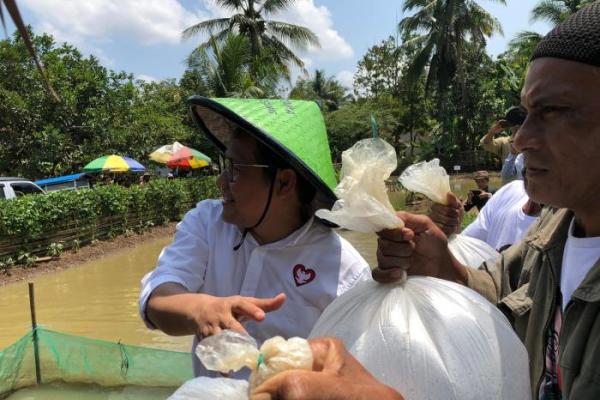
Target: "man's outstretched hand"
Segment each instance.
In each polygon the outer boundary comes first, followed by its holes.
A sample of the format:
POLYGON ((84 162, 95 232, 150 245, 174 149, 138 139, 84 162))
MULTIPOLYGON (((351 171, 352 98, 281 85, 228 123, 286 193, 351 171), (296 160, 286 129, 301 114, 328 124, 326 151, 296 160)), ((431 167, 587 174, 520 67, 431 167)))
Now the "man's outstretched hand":
POLYGON ((394 390, 378 381, 348 352, 343 344, 339 339, 327 337, 323 338, 311 339, 310 343, 313 354, 313 370, 291 370, 282 372, 267 380, 253 391, 250 396, 251 400, 366 400, 370 399, 387 400, 403 400, 402 396, 394 390))

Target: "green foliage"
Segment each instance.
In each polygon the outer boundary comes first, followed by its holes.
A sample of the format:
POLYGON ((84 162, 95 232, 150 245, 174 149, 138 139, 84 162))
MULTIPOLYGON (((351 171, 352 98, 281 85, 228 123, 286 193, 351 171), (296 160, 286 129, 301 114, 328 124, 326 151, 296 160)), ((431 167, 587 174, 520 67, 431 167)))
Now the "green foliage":
POLYGON ((191 53, 187 60, 188 66, 186 73, 186 83, 197 87, 203 94, 213 97, 227 97, 258 98, 267 97, 274 94, 276 85, 282 73, 282 69, 272 68, 260 68, 266 61, 252 55, 250 43, 246 37, 230 32, 220 42, 212 35, 206 44, 200 46, 191 53))
POLYGON ((16 175, 31 178, 39 178, 77 172, 88 162, 102 155, 113 153, 130 156, 145 164, 147 155, 158 146, 178 140, 194 147, 203 143, 188 122, 185 101, 188 94, 174 81, 147 83, 141 81, 135 82, 130 74, 105 69, 94 56, 85 57, 75 48, 66 43, 58 46, 50 35, 33 36, 34 46, 48 73, 52 85, 60 95, 61 103, 50 102, 35 65, 31 61, 25 45, 20 35, 14 34, 12 38, 0 41, 0 175, 16 175))
POLYGON ((292 4, 295 0, 282 1, 278 0, 256 0, 250 1, 228 0, 218 0, 217 5, 234 12, 229 18, 222 18, 206 20, 187 28, 183 33, 183 38, 190 38, 203 33, 213 35, 219 41, 223 40, 231 33, 238 32, 250 42, 250 52, 253 58, 261 58, 267 55, 270 59, 270 65, 275 65, 283 71, 288 71, 285 75, 289 78, 289 68, 293 65, 304 69, 304 63, 288 46, 292 46, 300 50, 305 50, 309 45, 319 46, 318 38, 312 31, 304 27, 284 22, 268 19, 264 16, 283 11, 292 4))
POLYGON ((61 241, 57 243, 51 243, 48 247, 48 253, 47 251, 48 256, 54 257, 58 257, 63 253, 64 249, 64 245, 61 241))
POLYGON ((531 21, 547 21, 555 25, 558 25, 580 9, 594 2, 596 0, 540 0, 531 13, 531 21))
POLYGON ((21 250, 18 254, 16 260, 16 264, 20 264, 25 266, 26 267, 34 267, 37 260, 36 256, 31 254, 28 252, 21 250))
MULTIPOLYGON (((206 198, 216 197, 218 193, 214 177, 169 180, 156 178, 143 187, 135 186, 129 189, 117 185, 101 186, 95 188, 75 191, 62 191, 52 192, 46 195, 27 195, 14 200, 0 202, 0 238, 18 237, 26 241, 30 241, 43 238, 74 222, 81 232, 93 229, 107 218, 114 217, 122 218, 122 224, 114 226, 109 236, 114 237, 124 232, 129 228, 125 217, 129 213, 150 213, 153 220, 162 222, 180 219, 192 204, 206 198)), ((51 243, 47 249, 47 253, 52 256, 59 255, 64 249, 64 243, 51 243)), ((24 251, 16 261, 23 263, 31 261, 28 255, 24 251)), ((79 248, 81 242, 77 238, 74 247, 79 248)))
POLYGON ((346 90, 337 80, 332 77, 327 78, 324 70, 317 69, 313 78, 302 78, 298 80, 290 93, 289 98, 294 99, 314 100, 320 103, 325 110, 330 111, 337 110, 340 106, 351 100, 351 96, 346 94, 346 90))

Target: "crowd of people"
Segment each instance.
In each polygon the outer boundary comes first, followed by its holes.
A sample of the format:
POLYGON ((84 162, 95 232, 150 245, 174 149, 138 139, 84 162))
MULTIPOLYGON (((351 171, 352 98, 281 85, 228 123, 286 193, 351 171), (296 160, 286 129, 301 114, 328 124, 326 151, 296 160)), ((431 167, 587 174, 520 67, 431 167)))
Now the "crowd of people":
MULTIPOLYGON (((395 282, 407 274, 431 276, 470 287, 503 310, 528 351, 532 399, 600 399, 600 213, 599 208, 600 146, 600 1, 585 7, 546 35, 534 51, 522 91, 521 105, 508 111, 482 139, 482 145, 501 156, 503 185, 495 194, 484 171, 473 175, 480 191, 473 191, 464 202, 449 192, 447 205, 434 204, 428 216, 399 212, 405 227, 379 232, 377 266, 372 272, 356 250, 312 213, 318 207, 330 207, 334 201, 331 158, 323 155, 324 130, 303 103, 243 100, 219 101, 197 98, 191 102, 192 113, 201 128, 224 152, 219 185, 223 194, 223 201, 203 201, 180 222, 173 243, 162 252, 156 269, 143 279, 139 310, 147 325, 173 335, 195 335, 196 340, 228 328, 249 333, 260 342, 275 335, 306 337, 312 325, 331 301, 370 277, 382 283, 395 282), (501 252, 501 259, 493 265, 484 262, 479 269, 468 268, 457 261, 448 249, 448 236, 459 231, 465 211, 475 206, 481 212, 462 234, 482 239, 501 252), (303 134, 294 141, 294 129, 300 126, 303 134), (494 137, 507 128, 511 136, 494 137)), ((376 380, 336 338, 319 338, 310 341, 314 359, 312 371, 287 370, 266 381, 251 394, 252 399, 403 399, 402 394, 376 380)), ((196 364, 196 375, 209 373, 196 364)))

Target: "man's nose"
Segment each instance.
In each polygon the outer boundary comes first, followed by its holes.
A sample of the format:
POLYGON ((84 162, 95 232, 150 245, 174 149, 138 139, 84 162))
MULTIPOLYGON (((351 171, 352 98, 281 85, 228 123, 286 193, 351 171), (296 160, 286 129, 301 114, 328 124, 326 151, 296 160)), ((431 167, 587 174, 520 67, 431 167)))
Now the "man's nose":
POLYGON ((541 144, 542 133, 539 126, 528 116, 520 127, 514 135, 512 145, 516 151, 520 153, 538 148, 541 144))

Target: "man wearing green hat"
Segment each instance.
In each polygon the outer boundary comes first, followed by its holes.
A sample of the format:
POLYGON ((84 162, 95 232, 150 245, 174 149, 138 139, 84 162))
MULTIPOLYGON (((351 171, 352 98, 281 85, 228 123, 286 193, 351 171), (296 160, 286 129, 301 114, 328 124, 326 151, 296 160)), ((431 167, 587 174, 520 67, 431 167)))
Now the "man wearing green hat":
MULTIPOLYGON (((371 276, 369 266, 353 247, 330 228, 314 218, 313 213, 319 208, 329 208, 336 200, 332 190, 336 183, 323 118, 315 102, 297 101, 241 99, 211 99, 197 97, 190 99, 191 113, 196 123, 221 151, 221 174, 218 181, 223 196, 222 200, 206 200, 201 202, 179 223, 174 240, 160 255, 157 268, 143 279, 139 310, 147 325, 173 335, 210 336, 225 328, 247 333, 260 343, 273 336, 306 337, 326 306, 336 297, 371 276)), ((194 356, 195 375, 211 375, 200 364, 194 356)))

